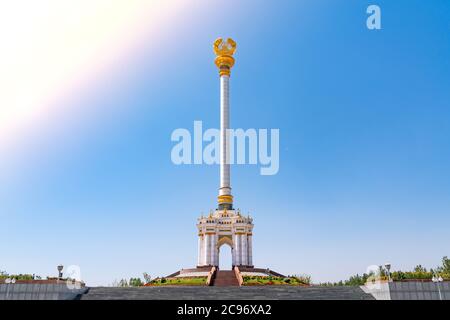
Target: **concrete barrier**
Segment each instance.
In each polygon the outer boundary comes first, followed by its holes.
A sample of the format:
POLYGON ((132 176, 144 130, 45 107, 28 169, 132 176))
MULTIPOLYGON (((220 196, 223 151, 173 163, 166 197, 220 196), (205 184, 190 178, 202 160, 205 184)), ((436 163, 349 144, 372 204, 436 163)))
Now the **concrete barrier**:
POLYGON ((450 300, 450 282, 448 281, 437 283, 429 281, 407 281, 403 282, 377 282, 360 287, 365 292, 371 294, 376 300, 450 300))
POLYGON ((410 281, 412 282, 391 282, 389 285, 391 300, 450 300, 450 282, 442 282, 438 283, 430 282, 410 281))
POLYGON ((77 289, 69 289, 65 283, 57 284, 51 284, 45 283, 41 284, 19 283, 13 284, 0 284, 0 300, 74 300, 79 299, 81 295, 87 292, 88 288, 84 287, 77 289))

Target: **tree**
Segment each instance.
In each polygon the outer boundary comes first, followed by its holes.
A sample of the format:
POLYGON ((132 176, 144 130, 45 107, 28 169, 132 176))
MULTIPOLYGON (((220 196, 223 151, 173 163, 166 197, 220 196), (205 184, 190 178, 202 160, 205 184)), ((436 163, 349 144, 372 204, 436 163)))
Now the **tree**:
POLYGON ((414 272, 419 273, 426 273, 427 271, 427 269, 423 267, 420 264, 418 265, 414 268, 414 272))
POLYGON ((444 256, 442 260, 442 272, 448 274, 450 274, 450 259, 446 256, 444 256))
POLYGON ((119 287, 127 287, 129 286, 127 280, 125 279, 121 279, 118 284, 119 287))
POLYGON ((355 286, 359 286, 364 285, 367 281, 367 279, 373 274, 368 274, 364 273, 361 277, 359 274, 354 275, 356 276, 351 276, 349 279, 344 282, 340 281, 338 284, 338 285, 355 286))
POLYGON ((143 284, 140 278, 130 278, 129 282, 129 286, 134 287, 138 287, 143 285, 143 284))

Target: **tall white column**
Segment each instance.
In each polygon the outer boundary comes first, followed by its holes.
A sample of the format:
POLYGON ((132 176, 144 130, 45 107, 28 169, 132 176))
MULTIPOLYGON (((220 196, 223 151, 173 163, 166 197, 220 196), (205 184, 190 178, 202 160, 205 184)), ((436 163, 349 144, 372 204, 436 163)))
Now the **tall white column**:
POLYGON ((205 239, 205 248, 204 252, 205 254, 205 261, 204 265, 209 265, 210 263, 210 242, 211 238, 209 234, 206 234, 205 239))
POLYGON ((248 235, 248 264, 249 266, 253 266, 252 257, 252 235, 248 235))
POLYGON ((231 250, 232 254, 232 266, 235 266, 236 264, 236 249, 235 249, 236 247, 235 242, 231 250))
POLYGON ((230 174, 230 163, 229 138, 227 134, 227 130, 229 129, 229 114, 230 110, 229 101, 229 75, 221 75, 220 78, 220 184, 219 195, 231 195, 230 174))
POLYGON ((214 248, 215 256, 215 262, 214 264, 217 268, 219 265, 219 252, 218 243, 219 237, 217 233, 215 236, 215 244, 214 248))
POLYGON ((209 243, 208 250, 209 248, 209 263, 207 264, 212 265, 213 263, 213 245, 214 235, 209 235, 210 238, 209 243))
POLYGON ((202 266, 206 264, 206 244, 205 246, 206 236, 204 235, 202 235, 201 244, 201 264, 202 266))
POLYGON ((210 235, 210 248, 209 246, 210 254, 210 260, 209 264, 212 265, 214 264, 214 235, 210 235))
POLYGON ((210 239, 209 246, 208 244, 209 256, 209 263, 207 264, 212 265, 213 263, 213 249, 212 251, 213 243, 213 237, 214 237, 213 235, 209 235, 210 239))
POLYGON ((200 234, 198 237, 198 259, 197 266, 203 265, 202 264, 202 237, 200 234))
POLYGON ((214 250, 215 250, 215 261, 214 266, 218 267, 219 265, 219 248, 217 248, 217 243, 216 241, 216 246, 214 250))
POLYGON ((241 235, 242 255, 242 260, 241 264, 244 265, 248 265, 247 256, 248 258, 247 243, 247 236, 248 235, 245 234, 241 235))
POLYGON ((215 63, 219 70, 220 80, 220 184, 218 200, 219 208, 232 208, 233 199, 231 195, 230 172, 230 144, 228 132, 230 123, 229 122, 230 117, 229 112, 230 108, 229 103, 229 80, 231 72, 231 68, 234 66, 235 60, 233 57, 236 49, 236 42, 229 37, 225 42, 221 37, 215 41, 213 46, 216 57, 215 59, 215 63))
POLYGON ((210 250, 211 254, 211 265, 215 265, 216 261, 216 235, 214 234, 215 235, 211 235, 211 246, 210 250))
POLYGON ((236 256, 237 248, 237 239, 235 234, 232 234, 232 243, 233 241, 232 248, 232 266, 236 266, 237 264, 237 254, 236 256))
POLYGON ((207 235, 205 235, 204 244, 204 256, 205 254, 204 261, 205 261, 204 265, 208 265, 209 263, 209 250, 208 246, 209 236, 207 235))
POLYGON ((218 245, 219 237, 218 233, 216 236, 216 249, 215 247, 216 253, 216 264, 215 262, 216 267, 218 267, 220 262, 219 260, 220 256, 220 253, 218 245))
POLYGON ((235 261, 237 266, 241 265, 241 237, 238 233, 236 236, 236 240, 235 244, 236 248, 236 252, 235 253, 236 259, 235 261))

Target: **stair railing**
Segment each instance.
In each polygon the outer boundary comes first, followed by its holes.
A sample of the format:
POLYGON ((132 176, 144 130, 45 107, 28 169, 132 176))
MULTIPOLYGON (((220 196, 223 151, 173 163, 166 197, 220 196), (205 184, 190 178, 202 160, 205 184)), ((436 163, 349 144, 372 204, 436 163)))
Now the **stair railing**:
POLYGON ((243 278, 237 265, 236 267, 235 265, 234 269, 235 275, 238 281, 240 287, 241 285, 242 287, 243 281, 244 283, 243 278))
POLYGON ((210 271, 207 278, 206 285, 206 286, 210 286, 212 281, 214 277, 214 275, 216 271, 216 267, 214 266, 213 266, 210 271))

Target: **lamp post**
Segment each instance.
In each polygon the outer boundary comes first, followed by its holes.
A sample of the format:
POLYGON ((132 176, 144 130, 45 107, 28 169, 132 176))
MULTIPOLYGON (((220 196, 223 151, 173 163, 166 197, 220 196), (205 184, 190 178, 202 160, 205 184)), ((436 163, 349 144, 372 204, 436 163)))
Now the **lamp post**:
POLYGON ((383 273, 383 267, 384 266, 380 265, 378 267, 378 279, 376 280, 381 281, 382 281, 383 273))
POLYGON ((439 283, 442 282, 443 282, 443 278, 440 276, 438 276, 437 274, 432 277, 432 281, 437 284, 438 291, 439 295, 439 299, 442 300, 442 297, 439 283))
POLYGON ((62 266, 64 265, 59 265, 57 266, 58 274, 58 280, 62 279, 63 275, 63 274, 62 272, 64 267, 62 266))
POLYGON ((391 264, 389 263, 385 263, 385 267, 387 271, 388 279, 389 282, 391 282, 391 273, 390 275, 391 264))

